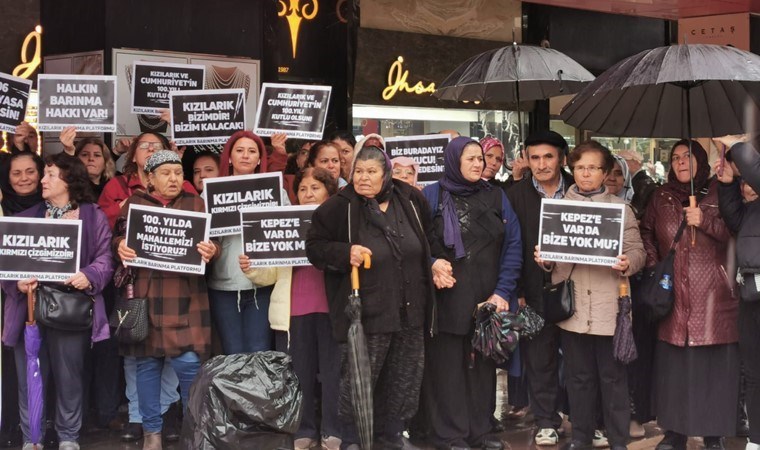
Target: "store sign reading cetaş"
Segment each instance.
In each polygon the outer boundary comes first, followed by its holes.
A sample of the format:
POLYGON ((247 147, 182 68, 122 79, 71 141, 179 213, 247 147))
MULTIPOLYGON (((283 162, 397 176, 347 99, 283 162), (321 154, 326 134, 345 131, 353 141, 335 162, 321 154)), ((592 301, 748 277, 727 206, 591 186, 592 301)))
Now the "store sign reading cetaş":
POLYGON ((410 86, 407 80, 409 74, 409 70, 404 70, 403 65, 404 59, 400 55, 390 68, 388 74, 388 83, 382 93, 382 98, 387 101, 391 100, 399 91, 421 95, 426 93, 431 94, 435 91, 435 83, 430 83, 426 86, 422 81, 418 81, 414 86, 410 86))

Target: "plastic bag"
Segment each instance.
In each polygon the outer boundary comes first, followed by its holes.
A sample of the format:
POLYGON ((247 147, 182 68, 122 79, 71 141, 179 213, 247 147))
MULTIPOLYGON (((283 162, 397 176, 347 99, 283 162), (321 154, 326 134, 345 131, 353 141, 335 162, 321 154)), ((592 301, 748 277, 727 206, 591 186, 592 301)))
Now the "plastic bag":
POLYGON ((302 395, 296 375, 292 369, 290 357, 283 353, 270 351, 213 357, 203 365, 190 389, 188 407, 184 416, 180 448, 187 449, 293 449, 292 435, 299 428, 302 411, 302 395))

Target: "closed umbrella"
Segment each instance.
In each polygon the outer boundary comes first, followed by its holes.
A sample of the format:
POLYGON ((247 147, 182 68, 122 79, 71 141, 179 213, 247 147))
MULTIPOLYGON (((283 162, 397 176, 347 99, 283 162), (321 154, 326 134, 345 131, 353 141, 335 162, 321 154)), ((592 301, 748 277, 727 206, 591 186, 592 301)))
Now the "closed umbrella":
POLYGON ((522 146, 522 123, 520 115, 520 102, 542 100, 557 96, 576 93, 594 79, 593 75, 570 57, 554 49, 513 43, 512 45, 486 51, 470 58, 454 70, 437 88, 433 96, 445 100, 497 103, 513 103, 517 105, 519 128, 519 141, 522 146))
MULTIPOLYGON (((714 137, 748 132, 745 126, 746 118, 757 117, 760 112, 760 56, 733 47, 705 44, 683 44, 646 50, 617 63, 590 83, 563 108, 561 116, 565 122, 578 128, 613 136, 689 138, 689 143, 693 137, 714 137)), ((696 208, 692 173, 690 205, 696 208)), ((692 244, 695 231, 692 227, 692 244)))
POLYGON ((33 316, 34 306, 34 290, 30 287, 27 294, 28 318, 24 332, 26 361, 26 373, 28 413, 29 418, 30 438, 32 443, 41 448, 41 440, 42 436, 41 423, 43 404, 43 386, 38 355, 40 350, 41 342, 41 336, 33 316))
MULTIPOLYGON (((352 291, 346 311, 351 321, 348 333, 348 352, 349 374, 351 390, 351 397, 355 421, 358 430, 362 448, 366 450, 372 450, 373 424, 373 407, 372 376, 366 338, 361 321, 361 301, 359 291, 359 276, 358 267, 352 267, 351 277, 352 291)), ((370 268, 370 258, 369 254, 364 254, 364 269, 370 268)))
POLYGON ((624 364, 627 364, 635 360, 638 356, 632 330, 631 311, 631 299, 628 292, 628 284, 624 279, 619 286, 618 309, 616 324, 613 340, 613 352, 614 358, 624 364))

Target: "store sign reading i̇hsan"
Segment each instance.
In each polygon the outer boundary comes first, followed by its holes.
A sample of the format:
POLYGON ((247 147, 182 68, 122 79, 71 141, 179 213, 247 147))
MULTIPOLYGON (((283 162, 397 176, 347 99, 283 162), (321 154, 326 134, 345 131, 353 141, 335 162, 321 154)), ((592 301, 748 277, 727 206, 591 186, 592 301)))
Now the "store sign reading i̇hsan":
POLYGON ((411 86, 408 81, 409 71, 404 69, 403 65, 404 59, 401 55, 392 63, 388 72, 387 85, 383 90, 382 95, 383 100, 390 101, 398 92, 420 95, 426 94, 429 95, 435 92, 435 83, 430 83, 426 85, 421 81, 411 86))

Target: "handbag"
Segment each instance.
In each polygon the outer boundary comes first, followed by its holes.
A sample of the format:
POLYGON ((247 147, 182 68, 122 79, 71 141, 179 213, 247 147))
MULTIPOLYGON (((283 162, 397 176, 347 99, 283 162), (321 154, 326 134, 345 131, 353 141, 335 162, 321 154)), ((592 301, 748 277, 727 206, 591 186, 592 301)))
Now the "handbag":
POLYGON ((760 301, 760 272, 756 269, 749 269, 739 268, 737 276, 737 283, 741 301, 746 302, 753 302, 760 301))
POLYGON ((574 314, 574 283, 571 277, 575 268, 574 264, 567 278, 559 283, 555 284, 547 284, 543 290, 543 316, 546 321, 552 323, 558 323, 568 319, 574 314))
POLYGON ((133 285, 127 285, 124 290, 124 294, 118 296, 115 303, 114 308, 109 319, 109 326, 115 329, 113 334, 120 343, 127 344, 136 344, 145 340, 149 333, 148 295, 153 275, 152 270, 149 277, 145 297, 133 298, 133 285))
POLYGON ((82 331, 92 328, 94 297, 69 285, 40 283, 35 291, 34 318, 36 322, 50 328, 67 331, 82 331))
POLYGON ((641 296, 640 300, 649 312, 650 318, 655 321, 659 321, 667 316, 671 310, 674 300, 673 284, 674 276, 674 268, 675 248, 685 229, 686 223, 685 218, 681 223, 668 252, 664 258, 652 267, 644 269, 641 280, 641 296))

